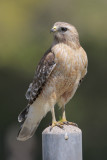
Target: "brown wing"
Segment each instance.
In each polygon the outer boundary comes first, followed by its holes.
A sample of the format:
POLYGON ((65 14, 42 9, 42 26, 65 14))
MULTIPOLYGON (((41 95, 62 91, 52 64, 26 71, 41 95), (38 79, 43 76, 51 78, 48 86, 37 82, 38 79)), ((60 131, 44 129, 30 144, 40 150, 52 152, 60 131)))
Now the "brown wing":
POLYGON ((49 50, 43 57, 37 67, 33 81, 29 86, 29 87, 26 93, 26 99, 28 99, 29 104, 32 104, 36 99, 42 90, 43 87, 48 79, 48 78, 55 67, 56 65, 55 60, 54 62, 55 57, 54 53, 53 53, 49 50))

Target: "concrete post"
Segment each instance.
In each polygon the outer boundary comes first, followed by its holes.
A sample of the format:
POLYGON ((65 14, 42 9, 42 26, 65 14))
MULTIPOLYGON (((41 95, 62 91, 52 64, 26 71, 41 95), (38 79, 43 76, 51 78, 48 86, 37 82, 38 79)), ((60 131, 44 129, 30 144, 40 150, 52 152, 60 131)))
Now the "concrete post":
POLYGON ((77 127, 69 125, 70 126, 64 125, 64 128, 62 129, 58 128, 60 127, 55 127, 51 130, 50 131, 51 127, 46 128, 43 132, 42 135, 42 152, 43 160, 82 160, 82 134, 81 130, 77 127))

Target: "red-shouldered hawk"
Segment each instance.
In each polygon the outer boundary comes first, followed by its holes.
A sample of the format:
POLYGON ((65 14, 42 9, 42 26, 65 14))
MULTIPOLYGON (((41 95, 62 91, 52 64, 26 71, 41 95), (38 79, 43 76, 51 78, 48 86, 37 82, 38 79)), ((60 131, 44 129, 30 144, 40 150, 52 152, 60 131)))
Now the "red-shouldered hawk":
POLYGON ((75 27, 70 24, 63 22, 56 22, 51 30, 52 33, 53 31, 54 38, 53 42, 50 48, 44 55, 37 67, 33 81, 29 86, 28 91, 27 89, 26 97, 28 101, 28 105, 19 115, 18 120, 19 122, 23 122, 23 124, 19 132, 17 139, 23 141, 24 141, 32 137, 38 126, 43 117, 45 116, 48 111, 52 111, 52 127, 57 126, 61 127, 64 124, 71 124, 76 125, 71 122, 68 122, 66 119, 65 110, 65 106, 73 96, 75 93, 77 89, 80 82, 86 74, 87 72, 87 66, 88 62, 86 53, 79 43, 79 36, 77 31, 75 27), (62 120, 57 122, 55 117, 54 108, 56 102, 61 109, 62 107, 62 120))

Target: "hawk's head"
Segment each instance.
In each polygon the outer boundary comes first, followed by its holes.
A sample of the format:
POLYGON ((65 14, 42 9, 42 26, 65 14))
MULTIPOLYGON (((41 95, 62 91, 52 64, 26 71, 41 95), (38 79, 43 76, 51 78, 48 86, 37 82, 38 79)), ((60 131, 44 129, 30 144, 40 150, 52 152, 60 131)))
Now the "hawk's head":
POLYGON ((68 42, 79 43, 79 36, 77 31, 75 27, 72 25, 68 23, 62 22, 56 22, 53 27, 52 26, 51 32, 53 32, 55 40, 57 40, 59 42, 64 42, 64 43, 68 42))

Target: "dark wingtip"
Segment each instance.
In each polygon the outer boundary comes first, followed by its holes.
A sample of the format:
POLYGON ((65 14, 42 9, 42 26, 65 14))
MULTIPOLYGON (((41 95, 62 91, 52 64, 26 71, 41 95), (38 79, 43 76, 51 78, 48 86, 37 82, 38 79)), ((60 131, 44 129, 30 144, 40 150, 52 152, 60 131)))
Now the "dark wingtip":
POLYGON ((26 119, 29 109, 29 105, 19 114, 18 118, 18 122, 22 122, 26 119))
POLYGON ((18 117, 18 122, 20 123, 24 121, 24 119, 21 115, 20 113, 18 117))

